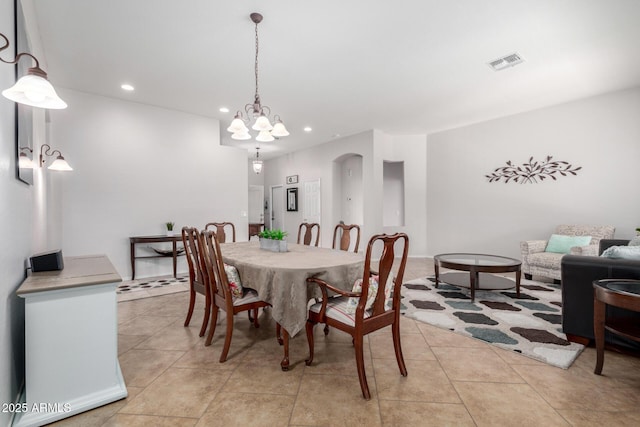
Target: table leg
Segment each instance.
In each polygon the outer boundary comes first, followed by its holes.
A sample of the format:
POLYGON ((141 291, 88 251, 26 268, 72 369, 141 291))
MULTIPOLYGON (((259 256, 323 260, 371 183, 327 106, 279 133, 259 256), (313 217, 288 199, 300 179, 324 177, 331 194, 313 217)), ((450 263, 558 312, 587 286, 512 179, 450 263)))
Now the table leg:
POLYGON ((281 369, 284 371, 288 371, 289 367, 289 335, 288 331, 284 328, 281 328, 282 332, 282 336, 284 343, 284 357, 282 361, 281 362, 281 369))
POLYGON ((435 288, 438 288, 439 282, 439 266, 437 261, 435 262, 434 263, 435 281, 435 288))
POLYGON ((173 277, 177 279, 177 244, 176 240, 173 240, 172 248, 173 250, 173 277))
POLYGON ((604 359, 605 335, 605 303, 594 298, 594 334, 596 343, 597 361, 594 373, 600 375, 602 371, 604 359))
POLYGON ((479 277, 478 272, 472 269, 470 272, 470 285, 471 301, 474 302, 475 300, 475 290, 478 285, 479 277))
POLYGON ((521 270, 517 270, 519 271, 516 271, 516 292, 517 298, 520 298, 520 292, 521 274, 521 270))
POLYGON ((131 268, 132 270, 132 280, 136 279, 135 278, 135 243, 131 242, 130 245, 131 268))

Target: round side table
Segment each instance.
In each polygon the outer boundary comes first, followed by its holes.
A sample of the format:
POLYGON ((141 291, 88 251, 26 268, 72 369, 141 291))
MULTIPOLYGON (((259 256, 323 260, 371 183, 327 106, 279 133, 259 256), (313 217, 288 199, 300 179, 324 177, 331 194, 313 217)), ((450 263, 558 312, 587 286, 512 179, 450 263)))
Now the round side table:
POLYGON ((600 375, 602 371, 604 360, 605 334, 605 330, 632 340, 640 342, 640 324, 632 319, 624 318, 606 317, 606 305, 610 305, 637 312, 640 312, 640 280, 614 279, 606 279, 593 281, 594 293, 594 332, 596 344, 597 356, 597 361, 594 373, 600 375))

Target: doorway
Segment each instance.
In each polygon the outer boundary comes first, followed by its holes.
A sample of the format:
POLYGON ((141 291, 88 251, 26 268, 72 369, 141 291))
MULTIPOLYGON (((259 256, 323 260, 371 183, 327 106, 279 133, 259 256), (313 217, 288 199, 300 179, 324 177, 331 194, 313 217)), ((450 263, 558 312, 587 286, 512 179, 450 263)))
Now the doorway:
POLYGON ((271 186, 270 205, 271 209, 270 214, 270 228, 284 230, 284 194, 282 185, 278 185, 276 186, 271 186))

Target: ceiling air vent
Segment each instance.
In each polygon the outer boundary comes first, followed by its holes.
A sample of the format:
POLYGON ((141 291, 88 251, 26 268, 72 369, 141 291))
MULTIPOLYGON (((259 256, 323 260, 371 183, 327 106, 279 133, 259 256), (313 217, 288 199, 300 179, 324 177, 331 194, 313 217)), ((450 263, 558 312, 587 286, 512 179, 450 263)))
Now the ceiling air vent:
POLYGON ((525 61, 519 53, 513 53, 489 62, 488 64, 494 71, 498 71, 510 67, 512 67, 525 61))

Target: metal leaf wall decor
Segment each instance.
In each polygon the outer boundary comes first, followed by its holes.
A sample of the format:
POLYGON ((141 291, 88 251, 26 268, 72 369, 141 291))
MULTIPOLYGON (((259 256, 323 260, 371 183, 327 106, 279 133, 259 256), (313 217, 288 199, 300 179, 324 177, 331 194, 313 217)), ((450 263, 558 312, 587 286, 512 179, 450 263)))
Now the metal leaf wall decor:
POLYGON ((563 161, 552 160, 552 156, 547 156, 545 160, 539 161, 534 161, 533 155, 527 163, 518 166, 509 161, 506 162, 506 166, 496 168, 492 173, 484 176, 491 182, 499 182, 503 179, 506 184, 511 181, 519 184, 530 183, 537 183, 549 178, 554 181, 558 179, 558 175, 562 176, 577 175, 577 171, 581 170, 582 166, 573 167, 569 162, 563 161))

